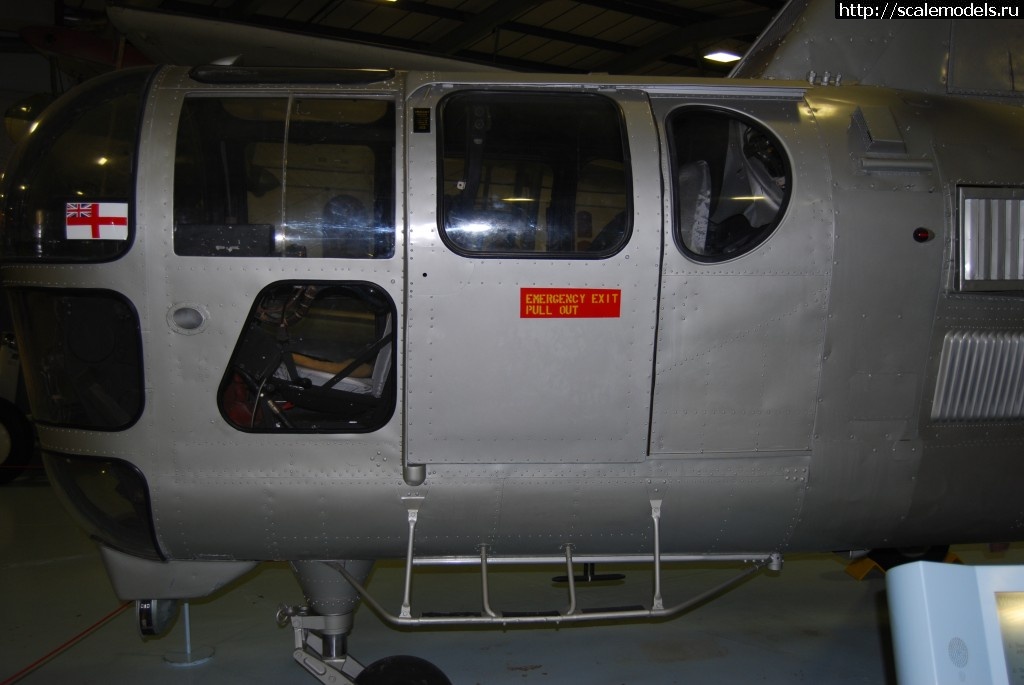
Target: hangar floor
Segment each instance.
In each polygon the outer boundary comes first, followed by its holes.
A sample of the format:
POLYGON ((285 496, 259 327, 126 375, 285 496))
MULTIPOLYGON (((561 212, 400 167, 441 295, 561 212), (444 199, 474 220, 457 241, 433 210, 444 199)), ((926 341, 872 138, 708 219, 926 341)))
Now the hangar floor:
MULTIPOLYGON (((389 628, 364 606, 359 610, 349 649, 364 665, 389 654, 412 654, 429 659, 444 670, 454 685, 533 683, 607 685, 642 683, 767 683, 894 684, 883 579, 852 580, 836 556, 793 555, 779 574, 763 573, 729 593, 677 619, 651 624, 572 626, 561 628, 405 631, 389 628)), ((41 475, 24 477, 0 489, 0 588, 6 621, 0 631, 0 685, 56 683, 241 684, 316 683, 291 659, 292 630, 278 627, 274 618, 280 603, 301 603, 299 588, 284 564, 266 564, 213 598, 190 604, 190 632, 193 661, 212 648, 212 658, 200 664, 176 665, 185 649, 185 626, 181 618, 162 639, 141 640, 135 630, 132 606, 121 612, 93 544, 71 522, 41 475), (77 637, 82 638, 59 654, 47 656, 77 637)), ((565 594, 549 581, 560 569, 524 572, 491 571, 492 604, 497 608, 530 609, 540 595, 548 609, 566 605, 565 594)), ((473 598, 479 584, 477 571, 417 572, 414 585, 414 610, 462 593, 473 598)), ((627 580, 618 584, 580 588, 580 606, 612 606, 647 602, 651 589, 651 573, 647 568, 626 568, 627 580)), ((735 570, 710 567, 683 569, 672 567, 663 574, 665 605, 676 603, 727 578, 735 570)), ((398 563, 379 564, 369 586, 387 607, 397 608, 401 601, 403 568, 398 563)), ((998 556, 978 546, 955 550, 969 563, 1024 563, 1024 551, 1016 547, 998 556)))

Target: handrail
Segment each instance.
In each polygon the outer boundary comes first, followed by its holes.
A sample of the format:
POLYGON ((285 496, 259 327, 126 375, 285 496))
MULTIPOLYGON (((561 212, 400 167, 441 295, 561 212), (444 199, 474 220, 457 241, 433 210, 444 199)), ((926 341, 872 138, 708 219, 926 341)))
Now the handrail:
POLYGON ((547 565, 559 559, 553 556, 509 556, 489 557, 487 544, 482 544, 478 557, 416 557, 414 553, 416 528, 423 497, 409 496, 403 498, 407 511, 409 536, 406 555, 403 597, 400 612, 396 615, 387 611, 345 567, 343 563, 326 562, 344 577, 371 609, 384 621, 398 627, 469 625, 494 625, 553 624, 618 620, 651 620, 669 618, 685 612, 738 585, 764 568, 780 571, 783 557, 778 553, 732 554, 663 554, 661 550, 661 500, 650 500, 653 525, 653 552, 649 555, 590 555, 574 558, 572 545, 564 545, 564 560, 567 570, 569 601, 568 608, 563 611, 512 615, 499 613, 492 608, 489 594, 488 567, 493 564, 547 565), (573 573, 574 561, 586 563, 610 562, 627 563, 652 563, 654 572, 654 591, 649 608, 579 610, 573 573), (438 616, 414 616, 412 610, 412 580, 414 567, 428 565, 462 565, 479 564, 481 575, 482 613, 478 615, 438 616), (666 561, 736 561, 749 563, 750 567, 726 581, 681 603, 666 608, 662 597, 661 578, 662 563, 666 561))
POLYGON ((384 621, 396 627, 419 627, 465 625, 492 625, 496 626, 577 623, 616 620, 654 620, 674 617, 700 605, 721 594, 739 585, 768 566, 768 563, 756 563, 739 574, 722 583, 683 602, 663 609, 629 609, 563 613, 547 615, 524 615, 436 616, 400 616, 388 612, 342 564, 330 563, 334 568, 350 583, 367 605, 384 621))

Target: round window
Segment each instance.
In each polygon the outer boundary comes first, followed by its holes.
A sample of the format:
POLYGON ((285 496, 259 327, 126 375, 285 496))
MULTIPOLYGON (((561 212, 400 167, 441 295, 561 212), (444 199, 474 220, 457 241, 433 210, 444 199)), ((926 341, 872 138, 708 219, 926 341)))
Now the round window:
POLYGON ((682 109, 672 115, 668 121, 672 147, 675 194, 675 234, 678 245, 688 256, 698 261, 711 262, 729 260, 750 252, 765 241, 781 221, 789 196, 791 184, 790 168, 779 141, 763 128, 729 112, 700 109, 682 109))

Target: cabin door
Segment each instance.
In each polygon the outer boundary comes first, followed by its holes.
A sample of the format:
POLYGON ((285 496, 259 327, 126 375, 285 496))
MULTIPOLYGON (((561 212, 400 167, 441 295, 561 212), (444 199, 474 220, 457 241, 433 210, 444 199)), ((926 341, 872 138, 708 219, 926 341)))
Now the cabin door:
POLYGON ((730 99, 710 91, 706 97, 663 94, 654 99, 655 111, 665 130, 666 186, 672 214, 665 240, 651 442, 652 455, 677 455, 807 453, 811 448, 820 380, 833 240, 829 179, 816 128, 804 112, 801 90, 753 88, 746 97, 730 99))
POLYGON ((417 90, 408 101, 407 255, 406 404, 407 464, 632 462, 645 459, 647 448, 661 231, 660 172, 656 132, 646 97, 631 92, 601 93, 445 88, 430 86, 417 90))

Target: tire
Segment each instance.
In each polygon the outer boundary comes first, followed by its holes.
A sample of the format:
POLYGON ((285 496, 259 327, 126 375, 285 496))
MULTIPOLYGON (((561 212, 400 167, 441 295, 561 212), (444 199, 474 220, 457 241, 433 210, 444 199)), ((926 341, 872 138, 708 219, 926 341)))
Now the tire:
POLYGON ((414 656, 399 655, 386 657, 371 664, 363 670, 355 680, 356 685, 451 685, 450 681, 439 668, 428 661, 414 656))
POLYGON ((22 412, 13 403, 0 398, 0 485, 9 483, 20 475, 31 459, 33 452, 35 440, 32 424, 22 412))

